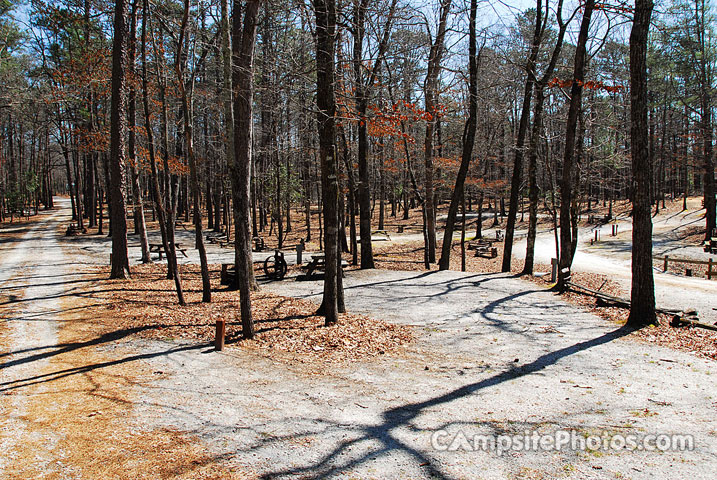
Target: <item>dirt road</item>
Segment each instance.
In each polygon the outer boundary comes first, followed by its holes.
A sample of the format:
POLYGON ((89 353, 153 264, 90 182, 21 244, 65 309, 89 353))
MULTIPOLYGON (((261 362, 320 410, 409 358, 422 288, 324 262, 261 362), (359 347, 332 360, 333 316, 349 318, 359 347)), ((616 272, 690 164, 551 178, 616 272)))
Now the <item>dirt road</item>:
MULTIPOLYGON (((13 232, 2 230, 0 285, 0 346, 0 444, 3 449, 0 478, 289 478, 667 478, 713 479, 717 450, 717 432, 714 425, 717 396, 713 362, 668 349, 636 343, 623 330, 567 304, 529 283, 500 275, 372 271, 349 273, 345 280, 348 308, 394 322, 414 325, 417 340, 404 353, 353 363, 310 368, 300 360, 289 363, 236 346, 219 355, 207 346, 177 341, 147 341, 113 328, 111 319, 87 318, 82 309, 93 299, 75 295, 80 282, 96 281, 82 268, 106 260, 109 247, 106 238, 64 239, 57 228, 68 219, 66 208, 50 215, 41 223, 13 232), (694 440, 694 450, 660 452, 590 449, 520 449, 515 442, 507 452, 477 451, 459 439, 480 434, 503 440, 536 431, 548 438, 564 431, 578 439, 620 434, 690 434, 694 440)), ((266 286, 279 293, 319 300, 320 283, 287 281, 266 286)))

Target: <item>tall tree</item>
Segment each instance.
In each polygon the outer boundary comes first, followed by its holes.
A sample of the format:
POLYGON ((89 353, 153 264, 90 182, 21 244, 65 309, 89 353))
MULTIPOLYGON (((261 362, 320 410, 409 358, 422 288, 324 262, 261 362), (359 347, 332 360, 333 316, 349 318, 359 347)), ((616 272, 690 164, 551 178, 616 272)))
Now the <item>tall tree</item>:
MULTIPOLYGON (((187 155, 190 171, 190 179, 193 208, 193 218, 195 229, 195 244, 199 253, 203 292, 202 302, 211 302, 211 289, 207 259, 202 230, 202 218, 200 206, 200 189, 194 147, 193 116, 193 107, 185 85, 184 74, 184 55, 183 51, 189 20, 190 0, 184 0, 184 11, 181 24, 175 60, 175 71, 177 78, 177 84, 182 103, 184 130, 184 140, 186 144, 187 155)), ((197 72, 192 72, 194 77, 197 72)))
POLYGON ((646 64, 648 33, 653 6, 652 0, 636 0, 630 42, 630 100, 632 175, 633 198, 632 271, 631 306, 627 324, 638 327, 656 323, 654 283, 652 257, 652 227, 650 194, 651 170, 648 140, 648 109, 647 68, 646 64))
POLYGON ((425 109, 427 116, 424 145, 425 189, 425 210, 426 250, 428 263, 435 263, 436 241, 434 178, 434 141, 438 112, 437 106, 438 102, 438 82, 441 69, 441 64, 445 49, 445 41, 448 15, 452 4, 452 0, 441 0, 440 13, 438 27, 435 38, 430 49, 426 76, 424 83, 424 93, 425 109))
POLYGON ((170 244, 168 232, 167 213, 162 197, 159 181, 154 141, 154 136, 151 119, 148 90, 147 56, 146 52, 148 19, 148 0, 143 0, 141 43, 142 69, 142 99, 145 123, 145 129, 147 140, 147 147, 150 165, 150 176, 151 190, 160 229, 163 244, 167 258, 168 272, 172 272, 179 304, 185 305, 180 273, 177 267, 176 254, 176 249, 170 244))
MULTIPOLYGON (((476 25, 477 11, 477 0, 471 0, 469 26, 469 83, 468 87, 469 99, 468 118, 465 125, 462 142, 463 146, 461 161, 452 196, 445 228, 441 256, 439 263, 440 270, 446 270, 450 268, 450 258, 455 221, 459 205, 464 198, 465 182, 473 152, 477 127, 478 75, 478 69, 479 55, 477 51, 476 25)), ((462 235, 465 235, 465 208, 463 208, 463 224, 462 235)))
POLYGON ((234 0, 233 11, 232 48, 234 59, 233 81, 234 95, 234 144, 235 154, 233 159, 229 159, 229 167, 231 171, 235 236, 235 258, 236 280, 240 295, 240 309, 242 325, 242 334, 245 339, 251 339, 255 334, 251 306, 251 291, 257 289, 253 268, 251 244, 251 168, 253 131, 252 114, 254 58, 254 49, 256 41, 257 19, 260 0, 247 0, 242 23, 241 0, 234 0))
POLYGON ((340 287, 338 275, 341 275, 338 235, 339 226, 338 211, 338 173, 335 142, 335 117, 336 111, 334 86, 335 68, 336 0, 314 0, 314 9, 316 21, 316 58, 317 80, 317 119, 319 138, 319 154, 321 169, 321 180, 323 204, 325 260, 325 274, 323 299, 320 311, 325 317, 325 324, 329 326, 338 323, 340 287))
POLYGON ((585 67, 587 59, 587 46, 590 24, 595 5, 595 0, 586 0, 583 11, 583 16, 575 50, 573 73, 571 80, 570 97, 566 126, 565 145, 563 155, 562 180, 560 186, 560 247, 558 281, 556 289, 560 291, 565 289, 577 242, 576 230, 573 225, 577 220, 573 195, 574 167, 575 149, 577 133, 578 119, 582 102, 582 93, 585 75, 585 67))
POLYGON ((514 162, 511 182, 510 201, 504 241, 504 247, 502 263, 502 272, 510 272, 511 264, 514 233, 521 187, 525 141, 529 126, 530 112, 535 76, 536 63, 542 41, 544 29, 547 22, 547 14, 543 18, 543 8, 542 0, 536 0, 535 18, 533 34, 530 51, 525 68, 526 72, 526 80, 525 84, 520 118, 518 126, 518 132, 516 140, 514 162))
MULTIPOLYGON (((562 16, 563 0, 559 0, 556 9, 556 18, 559 28, 549 63, 541 77, 537 79, 534 86, 535 94, 535 103, 533 111, 533 121, 529 143, 528 154, 529 220, 524 268, 521 274, 533 274, 535 243, 537 233, 537 225, 538 203, 539 198, 537 172, 539 143, 543 129, 543 115, 545 100, 545 89, 552 76, 558 61, 567 27, 577 11, 565 22, 562 16)), ((546 2, 546 10, 548 5, 546 2)))
POLYGON ((129 262, 127 248, 127 235, 126 206, 124 197, 127 120, 127 97, 126 99, 128 60, 128 31, 127 27, 128 5, 127 0, 116 0, 115 4, 114 25, 111 102, 110 147, 110 175, 111 183, 108 187, 110 195, 111 206, 112 245, 111 278, 126 278, 129 274, 129 262))
POLYGON ((361 269, 367 269, 374 268, 371 238, 371 218, 370 169, 368 159, 368 123, 367 112, 370 95, 375 85, 379 67, 383 64, 383 58, 389 45, 391 30, 397 4, 397 0, 392 0, 390 5, 384 30, 379 43, 376 57, 367 75, 363 73, 366 69, 366 60, 363 53, 364 40, 366 27, 366 17, 369 0, 354 0, 353 23, 353 64, 355 80, 355 100, 359 120, 358 129, 358 163, 359 177, 358 192, 360 220, 359 224, 361 251, 361 269))

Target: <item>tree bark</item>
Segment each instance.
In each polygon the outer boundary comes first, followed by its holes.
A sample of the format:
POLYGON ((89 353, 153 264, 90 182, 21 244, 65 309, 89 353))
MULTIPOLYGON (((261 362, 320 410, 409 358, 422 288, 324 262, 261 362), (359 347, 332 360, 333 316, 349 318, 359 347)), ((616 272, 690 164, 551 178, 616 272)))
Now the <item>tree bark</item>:
POLYGON ((112 254, 110 278, 127 278, 129 274, 129 262, 127 248, 127 235, 126 208, 124 196, 125 178, 125 160, 127 121, 127 101, 126 97, 128 60, 127 56, 128 40, 127 24, 128 6, 126 0, 115 0, 113 51, 110 139, 110 171, 111 181, 109 187, 111 202, 112 254))
POLYGON ((234 0, 234 10, 232 36, 232 48, 235 66, 233 72, 234 106, 234 140, 235 156, 229 166, 231 171, 235 238, 235 258, 236 280, 240 295, 240 306, 243 338, 250 339, 255 335, 254 324, 251 309, 251 291, 258 289, 254 276, 251 245, 251 168, 253 131, 252 110, 254 59, 254 49, 256 41, 257 19, 260 0, 248 0, 245 7, 243 26, 241 19, 241 0, 234 0))
POLYGON ((436 239, 434 184, 434 171, 433 167, 434 147, 433 140, 437 114, 437 101, 438 79, 440 72, 442 58, 444 51, 444 43, 446 31, 447 17, 451 7, 451 0, 441 0, 441 10, 437 34, 429 54, 427 75, 424 84, 425 109, 427 116, 424 145, 425 191, 425 204, 426 246, 428 263, 435 263, 436 239))
POLYGON ((468 116, 463 135, 463 145, 461 161, 450 203, 443 240, 441 257, 439 263, 439 270, 446 270, 450 268, 450 258, 455 221, 459 205, 462 201, 463 209, 463 217, 461 242, 462 256, 462 270, 465 270, 464 240, 465 236, 465 181, 472 157, 477 125, 478 66, 479 56, 477 49, 476 29, 477 7, 477 0, 471 0, 470 9, 469 38, 469 103, 468 116))
POLYGON ((314 0, 316 23, 317 104, 318 108, 317 118, 319 139, 319 149, 323 203, 325 260, 325 272, 323 302, 319 310, 325 317, 326 327, 338 323, 338 306, 339 290, 338 277, 341 273, 340 264, 341 260, 338 250, 338 177, 335 142, 335 102, 334 93, 335 61, 336 8, 334 0, 314 0))
POLYGON ((647 119, 648 113, 647 72, 646 62, 649 25, 653 6, 652 0, 636 0, 634 17, 630 39, 630 96, 632 176, 633 198, 632 267, 632 281, 630 314, 627 322, 629 326, 638 327, 656 323, 654 284, 652 258, 652 230, 650 192, 651 176, 647 119))
POLYGON ((576 49, 568 115, 566 123, 566 135, 561 186, 560 221, 560 249, 557 290, 562 292, 566 287, 566 281, 572 262, 574 249, 577 243, 577 237, 573 235, 573 216, 575 216, 573 200, 572 186, 574 174, 573 167, 578 119, 581 106, 584 73, 587 55, 587 45, 590 23, 596 0, 586 0, 583 12, 583 16, 577 42, 576 49))

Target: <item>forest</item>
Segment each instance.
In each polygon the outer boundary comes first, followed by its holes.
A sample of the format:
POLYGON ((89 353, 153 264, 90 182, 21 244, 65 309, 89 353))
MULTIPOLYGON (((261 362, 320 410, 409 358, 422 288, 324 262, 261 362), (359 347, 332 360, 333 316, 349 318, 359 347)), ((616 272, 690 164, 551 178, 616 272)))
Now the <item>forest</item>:
POLYGON ((479 1, 319 0, 312 2, 199 0, 31 1, 2 0, 0 15, 0 221, 11 221, 53 206, 53 195, 69 195, 76 231, 92 230, 112 236, 112 278, 130 275, 127 247, 128 217, 140 242, 143 262, 151 261, 145 216, 157 223, 167 255, 167 275, 175 280, 178 302, 184 304, 174 236, 179 221, 193 224, 202 269, 204 301, 211 301, 205 231, 224 232, 233 243, 245 338, 253 337, 250 294, 256 287, 252 262, 252 242, 257 236, 274 238, 280 250, 292 230, 302 226, 308 243, 318 221, 318 244, 327 257, 322 310, 328 325, 336 322, 343 305, 340 266, 342 255, 362 269, 375 268, 371 236, 419 209, 425 267, 449 268, 453 236, 466 212, 478 212, 474 237, 481 238, 484 211, 505 222, 501 270, 510 272, 516 221, 527 222, 527 243, 522 274, 532 274, 538 220, 553 226, 559 263, 557 288, 565 287, 578 240, 578 221, 598 207, 607 208, 606 221, 612 218, 614 201, 631 201, 633 222, 633 307, 635 324, 654 323, 650 219, 665 203, 697 194, 703 198, 705 241, 715 230, 715 182, 713 154, 713 68, 717 60, 713 7, 703 0, 615 2, 543 0, 512 5, 479 1), (441 233, 436 212, 447 207, 447 217, 441 233))

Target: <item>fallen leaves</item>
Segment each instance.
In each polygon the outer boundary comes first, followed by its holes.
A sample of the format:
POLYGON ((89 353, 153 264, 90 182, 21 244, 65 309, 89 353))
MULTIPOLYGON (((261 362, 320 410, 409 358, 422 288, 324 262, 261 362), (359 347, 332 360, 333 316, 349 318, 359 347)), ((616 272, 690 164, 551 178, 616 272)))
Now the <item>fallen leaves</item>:
MULTIPOLYGON (((86 294, 97 300, 93 315, 104 322, 108 322, 119 331, 127 331, 145 338, 184 339, 209 343, 213 340, 216 319, 225 319, 227 327, 227 347, 232 348, 260 350, 274 358, 329 363, 359 359, 397 352, 413 338, 410 327, 391 324, 359 315, 341 314, 339 324, 325 328, 323 317, 315 315, 318 306, 306 300, 283 297, 264 291, 252 292, 252 309, 257 335, 253 340, 242 340, 239 310, 239 292, 223 288, 212 291, 212 303, 201 303, 201 280, 198 266, 192 265, 183 266, 181 271, 187 305, 183 307, 177 304, 173 280, 166 280, 165 265, 151 264, 134 267, 131 280, 112 281, 109 288, 106 281, 97 282, 86 294)), ((219 285, 219 266, 211 266, 212 285, 219 285)))

